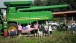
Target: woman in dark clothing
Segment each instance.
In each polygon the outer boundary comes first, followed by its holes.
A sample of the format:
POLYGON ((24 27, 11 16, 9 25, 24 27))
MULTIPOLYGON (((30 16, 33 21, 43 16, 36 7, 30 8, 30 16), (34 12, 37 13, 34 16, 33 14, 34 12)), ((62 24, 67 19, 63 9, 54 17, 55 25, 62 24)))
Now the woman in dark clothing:
POLYGON ((44 31, 44 26, 43 25, 39 25, 39 36, 43 37, 42 36, 44 31))

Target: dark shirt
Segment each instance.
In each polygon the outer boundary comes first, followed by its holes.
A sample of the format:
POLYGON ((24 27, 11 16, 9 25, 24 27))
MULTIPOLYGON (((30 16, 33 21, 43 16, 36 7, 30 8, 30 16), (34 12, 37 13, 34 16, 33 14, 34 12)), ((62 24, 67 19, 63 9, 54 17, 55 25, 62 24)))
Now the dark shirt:
POLYGON ((44 27, 43 26, 39 26, 39 31, 43 31, 44 29, 44 27))

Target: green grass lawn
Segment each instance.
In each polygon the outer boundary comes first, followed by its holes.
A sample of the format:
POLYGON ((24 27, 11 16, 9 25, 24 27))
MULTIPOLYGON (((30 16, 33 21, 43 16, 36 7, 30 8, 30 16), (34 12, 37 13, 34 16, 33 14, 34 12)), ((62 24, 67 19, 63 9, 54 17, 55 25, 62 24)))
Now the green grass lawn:
POLYGON ((75 39, 76 35, 74 35, 70 33, 71 34, 66 34, 66 31, 61 31, 53 30, 53 32, 52 37, 40 37, 42 38, 34 37, 22 37, 18 38, 17 36, 14 38, 8 38, 8 36, 5 40, 3 36, 0 36, 0 43, 75 43, 76 41, 75 42, 76 38, 75 39))

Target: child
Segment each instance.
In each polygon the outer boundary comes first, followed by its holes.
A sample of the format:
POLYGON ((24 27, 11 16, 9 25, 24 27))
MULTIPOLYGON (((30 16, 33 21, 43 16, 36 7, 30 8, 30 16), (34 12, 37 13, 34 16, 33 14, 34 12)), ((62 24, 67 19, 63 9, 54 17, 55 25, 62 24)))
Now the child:
POLYGON ((20 23, 18 26, 18 32, 20 38, 21 35, 22 27, 20 23))
POLYGON ((71 27, 71 23, 69 21, 68 23, 67 32, 69 35, 71 27))
POLYGON ((46 36, 47 38, 48 34, 47 36, 48 32, 48 25, 43 26, 45 27, 44 30, 45 28, 44 34, 44 38, 46 36))
POLYGON ((4 37, 5 39, 8 35, 7 34, 7 29, 4 29, 4 37))
POLYGON ((43 29, 42 25, 39 25, 39 33, 38 33, 41 38, 43 34, 43 29))
POLYGON ((34 29, 34 32, 36 38, 37 34, 39 24, 38 23, 34 24, 35 31, 34 29))
POLYGON ((11 28, 10 33, 10 37, 12 37, 13 38, 16 34, 15 30, 11 28))
POLYGON ((49 26, 49 32, 51 38, 52 36, 52 28, 50 24, 49 26))

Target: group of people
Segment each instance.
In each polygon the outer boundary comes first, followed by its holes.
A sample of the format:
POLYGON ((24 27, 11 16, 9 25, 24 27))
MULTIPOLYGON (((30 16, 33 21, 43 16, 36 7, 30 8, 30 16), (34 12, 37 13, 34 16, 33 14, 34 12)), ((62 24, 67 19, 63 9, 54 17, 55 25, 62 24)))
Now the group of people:
POLYGON ((68 22, 67 27, 67 33, 70 33, 70 30, 72 30, 72 33, 75 34, 76 34, 76 25, 75 21, 71 21, 73 22, 68 22))
MULTIPOLYGON (((19 38, 22 34, 23 33, 29 33, 33 32, 36 37, 38 36, 42 37, 43 36, 47 36, 48 33, 51 38, 52 34, 52 28, 50 24, 48 24, 47 20, 45 24, 39 24, 38 22, 34 24, 32 28, 31 26, 33 25, 30 24, 25 25, 27 26, 23 26, 20 24, 18 24, 18 32, 16 29, 10 28, 9 33, 8 35, 13 36, 17 35, 18 33, 19 38)), ((8 32, 6 31, 5 29, 4 33, 8 32)), ((7 35, 5 34, 4 34, 5 36, 7 35)))
POLYGON ((37 28, 38 32, 38 35, 42 37, 43 35, 44 37, 47 36, 48 33, 51 38, 52 36, 52 29, 51 24, 48 23, 48 21, 45 21, 45 24, 38 24, 38 30, 37 28))
POLYGON ((47 20, 44 26, 44 24, 39 24, 38 22, 33 25, 35 26, 31 27, 31 24, 28 24, 25 28, 23 25, 23 29, 21 25, 18 25, 18 30, 19 36, 21 36, 21 32, 25 33, 32 32, 33 32, 35 36, 39 36, 42 37, 43 35, 46 36, 46 34, 51 34, 49 35, 51 38, 52 34, 52 28, 50 24, 48 24, 47 20))

